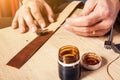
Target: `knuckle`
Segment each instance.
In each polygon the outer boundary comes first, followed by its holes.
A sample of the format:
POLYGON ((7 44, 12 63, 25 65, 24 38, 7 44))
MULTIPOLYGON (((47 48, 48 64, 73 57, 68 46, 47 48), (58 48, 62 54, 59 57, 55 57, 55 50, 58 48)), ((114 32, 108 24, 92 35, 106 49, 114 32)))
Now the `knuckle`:
POLYGON ((34 15, 38 15, 39 12, 35 9, 33 10, 32 11, 33 16, 34 15))
POLYGON ((91 24, 91 20, 89 19, 87 19, 85 23, 85 26, 89 26, 91 24))
POLYGON ((26 17, 25 21, 28 26, 32 26, 30 25, 34 24, 34 21, 32 20, 28 17, 26 17))
POLYGON ((110 15, 110 11, 108 10, 106 10, 102 12, 101 16, 104 18, 108 18, 110 15))
POLYGON ((113 23, 112 21, 109 21, 105 23, 104 28, 104 29, 108 29, 112 27, 113 23))
POLYGON ((32 21, 28 21, 27 25, 28 23, 28 26, 34 25, 34 22, 32 21))
POLYGON ((39 19, 35 19, 40 23, 44 23, 46 21, 42 18, 37 18, 39 19))
POLYGON ((19 23, 19 27, 25 26, 24 23, 19 23))

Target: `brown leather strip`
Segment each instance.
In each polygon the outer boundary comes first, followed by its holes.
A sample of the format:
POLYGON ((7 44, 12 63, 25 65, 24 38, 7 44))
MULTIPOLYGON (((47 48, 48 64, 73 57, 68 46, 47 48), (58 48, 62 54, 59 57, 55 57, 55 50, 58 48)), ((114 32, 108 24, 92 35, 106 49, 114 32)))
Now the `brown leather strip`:
POLYGON ((18 51, 17 55, 12 58, 7 64, 8 65, 18 68, 22 67, 22 65, 24 65, 34 54, 47 40, 52 36, 54 32, 53 33, 52 31, 47 34, 48 35, 40 36, 37 37, 27 45, 19 52, 18 51))

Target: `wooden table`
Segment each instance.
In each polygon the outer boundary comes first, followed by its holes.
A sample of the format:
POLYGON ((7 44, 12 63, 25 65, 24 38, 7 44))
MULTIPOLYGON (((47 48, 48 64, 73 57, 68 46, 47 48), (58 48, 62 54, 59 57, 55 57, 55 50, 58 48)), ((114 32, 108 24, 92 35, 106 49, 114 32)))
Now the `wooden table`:
MULTIPOLYGON (((79 48, 80 54, 80 56, 87 52, 94 52, 101 56, 102 56, 102 61, 103 59, 102 65, 98 70, 92 71, 88 71, 84 69, 82 69, 81 74, 81 79, 79 80, 112 80, 108 74, 107 72, 107 68, 108 64, 119 56, 120 55, 116 53, 112 50, 108 50, 104 48, 104 41, 106 40, 106 36, 102 37, 86 37, 78 36, 66 30, 62 27, 40 48, 20 69, 17 69, 13 67, 6 65, 7 62, 12 58, 26 45, 34 39, 37 35, 34 33, 33 33, 30 31, 24 34, 21 34, 17 31, 19 30, 14 30, 10 27, 0 28, 0 80, 60 80, 58 74, 58 66, 57 62, 58 56, 58 52, 59 48, 65 45, 73 45, 79 48)), ((112 63, 109 67, 109 72, 115 80, 120 80, 120 58, 117 59, 117 60, 112 63)), ((120 43, 120 33, 115 33, 113 41, 115 44, 120 43)))

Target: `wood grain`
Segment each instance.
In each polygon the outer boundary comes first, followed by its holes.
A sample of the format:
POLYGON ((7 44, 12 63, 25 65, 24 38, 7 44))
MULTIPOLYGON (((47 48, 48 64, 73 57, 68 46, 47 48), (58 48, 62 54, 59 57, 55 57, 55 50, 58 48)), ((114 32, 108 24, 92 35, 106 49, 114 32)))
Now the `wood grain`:
MULTIPOLYGON (((112 50, 106 50, 104 47, 104 39, 105 41, 107 37, 106 36, 100 37, 86 37, 78 36, 64 29, 62 25, 61 27, 38 51, 29 59, 27 63, 26 63, 19 69, 14 68, 7 65, 5 64, 15 55, 25 46, 35 38, 38 36, 34 33, 30 32, 30 31, 24 34, 19 34, 18 30, 14 30, 9 27, 0 29, 0 80, 60 80, 58 74, 58 64, 57 62, 58 58, 58 54, 59 48, 65 45, 72 45, 77 46, 80 52, 80 58, 84 53, 89 52, 94 52, 101 56, 102 58, 102 66, 97 70, 93 71, 89 71, 82 68, 81 75, 82 73, 80 80, 112 80, 109 76, 107 72, 107 68, 108 64, 119 56, 120 55, 116 53, 112 50)), ((109 67, 109 71, 114 80, 120 80, 120 75, 119 77, 120 71, 120 58, 117 59, 117 60, 112 63, 109 67)), ((120 43, 120 33, 116 32, 116 33, 114 36, 113 42, 116 43, 120 43)), ((56 27, 53 25, 52 23, 53 27, 56 27)), ((120 27, 120 25, 117 26, 120 27)))

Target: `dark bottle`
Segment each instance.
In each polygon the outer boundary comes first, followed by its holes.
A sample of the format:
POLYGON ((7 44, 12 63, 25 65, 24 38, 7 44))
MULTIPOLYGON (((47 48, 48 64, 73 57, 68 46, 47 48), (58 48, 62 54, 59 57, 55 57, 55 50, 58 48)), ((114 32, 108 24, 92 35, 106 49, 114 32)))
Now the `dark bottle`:
POLYGON ((61 80, 79 80, 80 78, 80 74, 81 76, 80 71, 81 73, 80 68, 80 64, 79 51, 77 47, 70 45, 66 45, 68 46, 64 46, 59 49, 58 60, 58 66, 59 76, 61 80))

